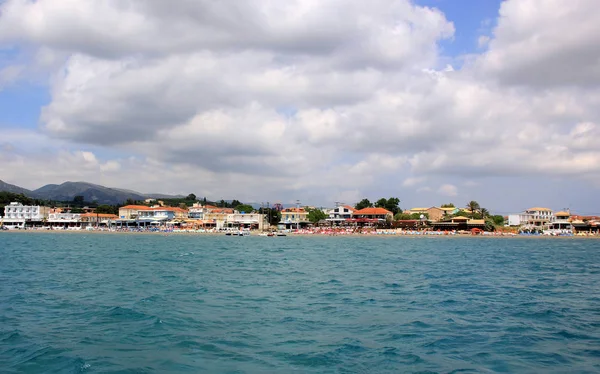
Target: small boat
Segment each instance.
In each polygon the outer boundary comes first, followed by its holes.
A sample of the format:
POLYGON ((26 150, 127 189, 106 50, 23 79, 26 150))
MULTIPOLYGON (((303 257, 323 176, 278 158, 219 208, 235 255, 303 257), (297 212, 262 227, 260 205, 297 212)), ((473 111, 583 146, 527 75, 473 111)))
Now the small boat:
POLYGON ((278 236, 288 236, 286 234, 282 232, 278 232, 277 235, 278 236))

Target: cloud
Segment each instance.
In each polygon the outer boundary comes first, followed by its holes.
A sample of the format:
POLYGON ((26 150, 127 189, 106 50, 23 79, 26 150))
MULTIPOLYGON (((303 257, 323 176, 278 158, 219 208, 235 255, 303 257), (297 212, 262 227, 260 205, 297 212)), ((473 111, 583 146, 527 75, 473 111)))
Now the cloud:
POLYGON ((405 187, 412 187, 422 183, 427 179, 424 177, 409 177, 402 182, 402 185, 405 187))
POLYGON ((452 196, 453 197, 458 195, 458 190, 456 186, 449 184, 445 184, 441 186, 440 186, 437 192, 442 195, 448 196, 452 196))
POLYGON ((594 0, 576 0, 569 2, 558 0, 507 0, 501 4, 498 24, 494 31, 494 36, 489 45, 489 50, 481 59, 481 67, 484 73, 496 76, 503 84, 545 87, 552 87, 569 85, 593 87, 600 83, 600 12, 596 11, 598 3, 594 0))
POLYGON ((20 77, 24 69, 24 67, 20 65, 10 65, 0 69, 0 91, 7 85, 17 81, 20 77))
POLYGON ((6 0, 0 7, 0 43, 16 44, 33 51, 31 63, 50 70, 50 102, 43 109, 35 142, 44 148, 35 150, 23 137, 2 138, 7 145, 4 157, 18 157, 8 174, 21 181, 18 170, 28 164, 51 180, 73 178, 70 170, 47 171, 51 163, 72 162, 86 172, 81 176, 118 187, 155 190, 255 199, 274 194, 288 200, 300 199, 328 203, 382 194, 388 196, 429 191, 463 198, 456 186, 475 186, 495 192, 485 181, 485 177, 577 178, 588 183, 600 183, 600 119, 598 15, 594 1, 576 0, 574 7, 557 0, 503 1, 495 28, 480 38, 480 53, 465 57, 466 63, 457 68, 446 64, 452 56, 440 55, 440 41, 451 43, 455 27, 440 11, 405 0, 345 1, 296 0, 283 3, 263 0, 242 3, 235 1, 182 1, 167 5, 159 0, 144 1, 6 0))

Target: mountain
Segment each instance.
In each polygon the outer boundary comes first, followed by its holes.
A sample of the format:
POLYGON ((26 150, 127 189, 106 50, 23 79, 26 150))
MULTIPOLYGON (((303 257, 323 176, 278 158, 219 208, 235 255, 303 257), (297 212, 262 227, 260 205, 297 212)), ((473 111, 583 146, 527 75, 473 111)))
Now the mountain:
POLYGON ((147 197, 145 198, 160 199, 175 199, 184 198, 187 196, 183 195, 170 195, 158 193, 148 193, 144 194, 147 197))
POLYGON ((59 185, 53 184, 49 184, 30 192, 29 195, 33 197, 47 200, 60 201, 72 201, 75 196, 83 196, 85 201, 113 205, 122 203, 128 199, 139 200, 145 200, 146 196, 137 192, 105 187, 103 186, 85 182, 66 182, 59 185))
POLYGON ((0 191, 4 191, 14 193, 20 194, 21 193, 26 195, 30 195, 31 191, 27 189, 14 185, 5 182, 1 180, 0 181, 0 191))

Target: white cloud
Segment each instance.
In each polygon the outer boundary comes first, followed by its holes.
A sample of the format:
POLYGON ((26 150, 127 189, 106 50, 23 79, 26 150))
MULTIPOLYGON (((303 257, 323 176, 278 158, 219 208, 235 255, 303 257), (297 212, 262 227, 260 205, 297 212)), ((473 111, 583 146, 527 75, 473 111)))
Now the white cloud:
POLYGON ((483 71, 487 74, 497 75, 501 82, 513 85, 527 85, 544 87, 563 85, 596 86, 600 81, 600 14, 597 10, 597 0, 575 0, 567 2, 560 0, 507 0, 502 3, 498 23, 489 46, 489 50, 481 62, 483 71))
POLYGON ((488 188, 481 176, 573 177, 600 184, 600 145, 595 141, 600 135, 599 45, 598 14, 595 1, 576 0, 575 7, 558 0, 508 0, 502 3, 496 28, 479 39, 484 52, 470 57, 461 69, 445 66, 446 56, 438 56, 438 42, 453 37, 454 27, 441 12, 403 0, 347 1, 297 0, 283 3, 265 0, 208 2, 204 1, 166 3, 158 0, 144 1, 9 0, 0 5, 0 43, 18 43, 35 50, 33 63, 52 70, 51 101, 43 110, 35 143, 46 148, 50 137, 53 150, 37 151, 22 137, 3 137, 6 158, 25 153, 31 156, 11 165, 9 174, 20 180, 18 168, 29 163, 51 180, 72 178, 68 170, 47 171, 48 162, 71 162, 90 172, 77 179, 101 177, 93 182, 120 187, 182 193, 233 195, 253 200, 271 194, 326 202, 355 199, 396 190, 413 192, 424 182, 439 189, 423 186, 416 192, 434 192, 463 198, 456 186, 488 188))
POLYGON ((422 183, 427 179, 424 177, 409 177, 402 182, 402 186, 407 187, 412 187, 422 183))
POLYGON ((442 195, 446 196, 450 196, 453 197, 458 195, 458 191, 457 187, 451 184, 445 184, 441 186, 440 186, 437 192, 442 195))

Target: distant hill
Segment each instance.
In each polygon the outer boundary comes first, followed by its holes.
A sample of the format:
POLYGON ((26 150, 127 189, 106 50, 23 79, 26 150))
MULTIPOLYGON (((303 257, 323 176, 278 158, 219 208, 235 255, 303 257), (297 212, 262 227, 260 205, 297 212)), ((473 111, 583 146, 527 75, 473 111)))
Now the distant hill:
POLYGON ((184 198, 187 196, 185 195, 170 195, 158 193, 148 193, 144 194, 147 197, 145 198, 160 199, 175 199, 184 198))
POLYGON ((139 200, 145 200, 146 196, 137 192, 105 187, 103 186, 85 182, 66 182, 59 185, 53 184, 49 184, 30 192, 30 196, 41 199, 57 201, 72 201, 75 196, 83 196, 85 201, 113 205, 122 203, 128 199, 139 200))
POLYGON ((14 185, 6 183, 0 180, 0 191, 5 191, 13 193, 21 193, 29 197, 42 200, 59 201, 72 201, 75 196, 83 196, 86 202, 93 202, 100 204, 116 205, 124 202, 128 199, 137 200, 144 200, 149 198, 158 199, 172 199, 183 198, 186 196, 180 195, 170 195, 158 193, 141 193, 132 190, 117 188, 112 188, 86 182, 67 182, 60 184, 47 184, 33 191, 14 185))
POLYGON ((14 185, 5 182, 1 180, 0 181, 0 191, 4 191, 13 193, 29 195, 31 194, 31 191, 27 189, 14 185))

